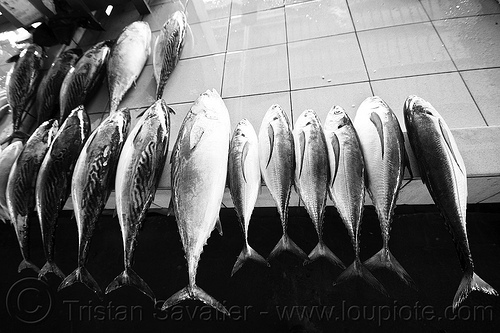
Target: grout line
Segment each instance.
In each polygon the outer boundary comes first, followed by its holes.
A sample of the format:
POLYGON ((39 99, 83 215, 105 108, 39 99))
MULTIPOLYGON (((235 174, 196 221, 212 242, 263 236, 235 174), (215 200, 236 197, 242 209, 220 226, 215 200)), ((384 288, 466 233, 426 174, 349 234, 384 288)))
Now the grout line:
POLYGON ((229 10, 229 14, 227 32, 226 42, 224 56, 224 60, 223 64, 221 82, 220 93, 221 99, 223 95, 224 80, 226 65, 227 56, 228 50, 229 40, 231 21, 231 17, 233 2, 231 1, 229 10))
POLYGON ((293 104, 291 92, 292 86, 291 79, 290 62, 289 47, 288 36, 287 21, 286 8, 283 8, 284 21, 285 29, 285 40, 286 50, 287 62, 288 80, 289 88, 288 86, 288 91, 290 107, 290 116, 292 127, 294 123, 293 110, 293 104))

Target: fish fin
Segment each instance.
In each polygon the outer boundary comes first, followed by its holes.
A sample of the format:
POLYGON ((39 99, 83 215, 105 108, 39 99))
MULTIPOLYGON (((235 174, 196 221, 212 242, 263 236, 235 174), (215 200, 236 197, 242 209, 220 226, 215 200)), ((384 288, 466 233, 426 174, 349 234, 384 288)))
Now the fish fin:
POLYGON ((280 240, 276 245, 269 255, 269 256, 267 260, 269 261, 285 251, 288 251, 294 254, 305 261, 308 261, 309 259, 306 253, 301 249, 289 238, 288 234, 283 234, 282 238, 280 240))
POLYGON ((340 143, 338 137, 334 132, 333 135, 331 139, 331 144, 333 149, 335 162, 335 168, 333 171, 331 176, 330 187, 333 185, 335 179, 338 172, 339 167, 340 151, 340 143))
POLYGON ((20 58, 20 54, 15 54, 17 55, 14 55, 6 60, 4 61, 7 63, 13 63, 18 62, 16 61, 20 58))
POLYGON ((51 262, 47 261, 39 272, 38 277, 40 279, 44 278, 47 273, 53 273, 59 277, 63 280, 66 276, 54 262, 51 262))
POLYGON ((30 261, 26 259, 25 259, 19 264, 18 269, 18 273, 25 269, 31 269, 37 273, 38 274, 40 273, 40 269, 33 263, 30 261))
POLYGON ((466 299, 471 292, 475 290, 491 295, 498 296, 498 292, 487 283, 479 277, 476 273, 472 272, 472 275, 466 272, 463 277, 458 289, 454 297, 453 304, 453 311, 459 306, 462 301, 466 299))
POLYGON ((218 231, 220 236, 223 236, 222 224, 221 223, 220 218, 218 215, 216 219, 215 227, 218 231))
POLYGON ((268 135, 270 143, 270 151, 268 159, 266 166, 266 168, 268 167, 272 157, 274 146, 274 130, 272 125, 270 124, 269 123, 268 130, 268 135))
POLYGON ((371 121, 375 126, 378 133, 381 145, 382 157, 383 160, 384 156, 384 134, 382 121, 379 116, 376 112, 372 112, 370 116, 370 119, 371 121))
POLYGON ((140 112, 136 117, 136 119, 141 118, 145 113, 148 109, 148 107, 143 107, 143 111, 140 112))
POLYGON ((58 288, 58 292, 59 291, 74 284, 76 282, 80 282, 84 284, 88 288, 94 292, 102 301, 103 297, 103 294, 101 289, 95 280, 88 271, 85 267, 78 267, 69 275, 62 281, 58 288))
POLYGON ((105 291, 105 295, 109 293, 124 286, 132 286, 136 288, 144 294, 153 300, 153 302, 156 302, 155 297, 153 292, 143 279, 133 270, 130 268, 126 268, 123 272, 118 275, 107 287, 105 291))
POLYGON ((390 297, 388 293, 384 287, 368 269, 357 259, 343 272, 342 272, 334 283, 334 286, 352 279, 359 277, 367 283, 372 287, 387 297, 390 297))
POLYGON ((269 267, 270 266, 268 262, 250 246, 249 245, 245 245, 238 257, 234 265, 231 273, 231 277, 239 270, 248 259, 250 259, 267 266, 269 267))
POLYGON ((241 165, 242 173, 245 183, 247 183, 245 171, 245 161, 248 154, 249 146, 249 142, 247 141, 244 146, 242 150, 241 159, 240 161, 241 165))
POLYGON ((442 119, 438 119, 438 121, 440 128, 441 132, 448 147, 457 165, 462 173, 465 174, 464 170, 463 170, 461 165, 458 160, 452 145, 451 140, 445 127, 443 126, 445 126, 441 120, 442 119))
POLYGON ((193 126, 191 129, 191 131, 189 139, 190 146, 190 150, 194 150, 197 146, 201 140, 201 139, 203 136, 204 132, 203 128, 202 128, 198 126, 193 126))
POLYGON ((212 307, 230 317, 229 311, 219 302, 196 285, 191 285, 193 286, 188 286, 182 289, 173 295, 165 301, 161 309, 164 310, 177 304, 185 300, 198 300, 212 307))
POLYGON ((410 276, 406 271, 400 264, 388 249, 383 248, 370 258, 363 263, 368 269, 372 270, 381 268, 385 268, 397 274, 400 279, 407 285, 413 289, 417 290, 416 284, 410 276))
POLYGON ((301 175, 303 169, 303 164, 305 157, 305 152, 306 140, 305 133, 304 131, 300 131, 299 137, 299 141, 301 158, 299 172, 299 177, 300 179, 301 175))
POLYGON ((345 266, 341 260, 322 242, 318 242, 318 243, 308 256, 309 260, 303 264, 307 264, 318 259, 318 258, 323 257, 330 261, 332 263, 342 268, 343 269, 345 269, 345 266))

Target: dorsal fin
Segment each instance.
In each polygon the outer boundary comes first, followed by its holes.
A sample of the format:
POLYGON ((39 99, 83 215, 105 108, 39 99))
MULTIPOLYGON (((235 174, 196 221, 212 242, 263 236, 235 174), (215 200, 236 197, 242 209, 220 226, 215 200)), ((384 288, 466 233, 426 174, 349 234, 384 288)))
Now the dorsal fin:
POLYGON ((457 165, 462 173, 465 174, 464 170, 462 170, 462 168, 458 160, 452 145, 451 140, 444 125, 441 120, 442 119, 438 119, 439 126, 444 139, 457 165))
POLYGON ((268 161, 266 165, 266 169, 268 167, 273 153, 274 145, 274 130, 272 125, 270 123, 268 126, 268 135, 270 143, 270 151, 268 161))
POLYGON ((248 154, 249 146, 249 142, 247 141, 244 145, 244 146, 242 150, 241 158, 240 160, 242 173, 245 183, 247 183, 245 171, 245 161, 248 154))
POLYGON ((382 160, 384 157, 384 134, 382 121, 379 116, 376 112, 372 112, 370 116, 371 123, 372 122, 375 126, 376 128, 380 139, 382 155, 382 160))

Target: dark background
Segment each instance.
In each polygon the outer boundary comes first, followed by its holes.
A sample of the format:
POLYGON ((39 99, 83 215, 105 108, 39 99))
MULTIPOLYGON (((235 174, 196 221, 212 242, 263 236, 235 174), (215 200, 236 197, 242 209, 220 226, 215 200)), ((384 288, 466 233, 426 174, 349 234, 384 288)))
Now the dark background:
MULTIPOLYGON (((57 292, 60 279, 49 273, 47 283, 34 281, 35 273, 28 270, 16 273, 21 257, 12 225, 0 224, 0 259, 2 276, 0 280, 0 332, 155 332, 160 330, 218 332, 467 332, 497 332, 500 327, 500 298, 473 292, 458 311, 453 313, 450 308, 462 275, 453 242, 435 206, 398 206, 391 235, 390 250, 415 281, 419 291, 412 290, 390 273, 382 271, 373 272, 392 297, 386 298, 360 280, 353 280, 334 287, 332 283, 343 270, 322 259, 304 267, 299 259, 285 252, 272 262, 270 268, 249 261, 231 278, 230 273, 243 244, 241 231, 234 209, 222 209, 220 213, 224 234, 221 238, 215 230, 204 249, 197 275, 198 285, 225 305, 232 314, 232 318, 226 317, 200 302, 186 301, 165 312, 158 310, 165 300, 187 284, 187 269, 175 219, 153 212, 148 214, 138 239, 133 268, 149 285, 158 299, 156 304, 135 289, 128 286, 109 294, 101 301, 81 283, 57 292), (7 311, 7 294, 12 303, 12 295, 20 288, 27 288, 20 306, 33 312, 28 320, 37 319, 38 311, 49 310, 47 317, 39 322, 27 324, 20 321, 16 309, 7 311)), ((500 291, 500 204, 484 204, 468 206, 468 234, 477 274, 496 289, 500 291)), ((103 290, 123 269, 121 234, 117 217, 102 215, 95 231, 89 254, 87 268, 103 290)), ((281 228, 275 207, 255 209, 250 227, 249 243, 263 256, 267 256, 281 236, 281 228)), ((76 268, 78 242, 76 224, 69 211, 64 211, 59 220, 56 238, 56 262, 66 275, 76 268)), ((324 227, 325 244, 348 266, 353 262, 354 254, 347 232, 334 207, 328 207, 324 227)), ((292 207, 290 211, 289 233, 292 239, 307 253, 317 244, 317 234, 303 207, 292 207)), ((379 224, 373 207, 367 206, 364 213, 361 236, 361 259, 366 260, 382 247, 379 224)), ((40 268, 44 263, 39 227, 35 217, 32 226, 32 259, 40 268)))

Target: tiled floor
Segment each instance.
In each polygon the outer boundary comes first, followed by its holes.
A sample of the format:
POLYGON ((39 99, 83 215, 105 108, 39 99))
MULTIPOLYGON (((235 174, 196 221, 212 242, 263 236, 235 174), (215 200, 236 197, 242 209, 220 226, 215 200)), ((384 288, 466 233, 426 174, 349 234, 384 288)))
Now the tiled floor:
MULTIPOLYGON (((247 117, 258 131, 263 114, 272 103, 280 103, 290 114, 292 121, 306 108, 312 108, 324 120, 331 106, 340 104, 353 118, 360 103, 368 96, 380 95, 396 113, 403 128, 402 105, 407 95, 416 94, 431 102, 453 128, 500 126, 500 4, 495 0, 244 0, 189 0, 186 10, 190 27, 180 62, 168 82, 163 97, 177 113, 172 118, 171 146, 174 141, 183 118, 198 95, 207 89, 214 88, 220 92, 229 109, 233 127, 243 117, 247 117)), ((97 13, 107 31, 101 32, 87 31, 78 43, 84 50, 100 40, 117 37, 122 27, 141 18, 149 23, 153 32, 153 43, 162 25, 174 10, 183 10, 186 0, 151 0, 150 5, 152 13, 142 17, 130 4, 114 9, 110 17, 97 13)), ((150 59, 135 87, 128 94, 122 104, 139 112, 154 101, 155 83, 152 73, 152 63, 150 59)), ((88 108, 98 124, 99 114, 106 114, 108 99, 105 84, 88 108)))

